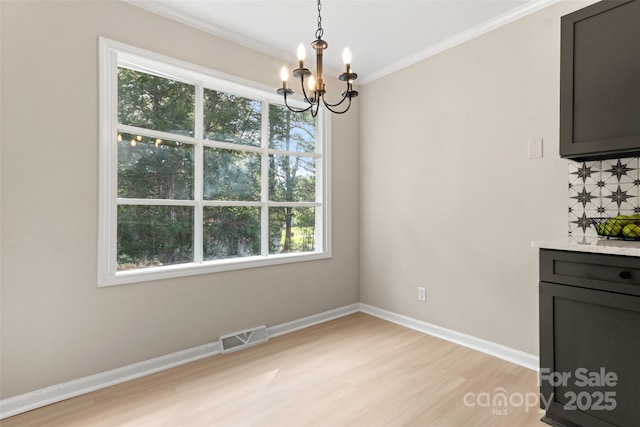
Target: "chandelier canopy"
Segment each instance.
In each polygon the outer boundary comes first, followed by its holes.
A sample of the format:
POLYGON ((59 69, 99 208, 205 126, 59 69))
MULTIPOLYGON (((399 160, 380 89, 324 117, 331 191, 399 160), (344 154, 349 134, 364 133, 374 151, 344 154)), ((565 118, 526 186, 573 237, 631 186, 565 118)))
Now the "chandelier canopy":
POLYGON ((276 92, 284 97, 285 104, 289 110, 298 113, 310 111, 315 118, 322 103, 332 113, 342 114, 350 109, 352 98, 358 97, 358 92, 353 89, 352 82, 358 78, 357 74, 351 71, 351 53, 348 47, 344 49, 343 55, 346 71, 338 77, 340 81, 346 82, 346 89, 341 93, 342 98, 336 103, 330 103, 325 100, 326 88, 323 77, 323 52, 328 46, 327 42, 322 39, 323 33, 321 13, 322 8, 320 0, 317 1, 318 16, 318 27, 315 34, 316 39, 310 44, 316 53, 316 69, 315 78, 311 71, 303 66, 306 53, 304 46, 300 44, 297 51, 299 64, 298 68, 293 70, 292 74, 295 79, 299 79, 304 99, 309 105, 305 108, 300 109, 291 107, 287 101, 287 97, 293 95, 294 91, 288 87, 287 82, 289 73, 285 66, 281 70, 282 87, 276 92), (305 78, 308 86, 309 94, 305 88, 305 78))

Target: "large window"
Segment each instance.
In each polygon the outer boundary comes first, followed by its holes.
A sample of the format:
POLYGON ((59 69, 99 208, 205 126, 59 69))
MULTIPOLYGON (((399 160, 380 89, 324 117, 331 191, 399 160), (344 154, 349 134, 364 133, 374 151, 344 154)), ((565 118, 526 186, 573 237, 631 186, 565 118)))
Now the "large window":
POLYGON ((99 285, 108 285, 330 257, 328 221, 328 127, 326 116, 292 113, 282 106, 277 95, 249 83, 205 69, 105 39, 100 39, 101 65, 100 203, 99 264, 99 285))

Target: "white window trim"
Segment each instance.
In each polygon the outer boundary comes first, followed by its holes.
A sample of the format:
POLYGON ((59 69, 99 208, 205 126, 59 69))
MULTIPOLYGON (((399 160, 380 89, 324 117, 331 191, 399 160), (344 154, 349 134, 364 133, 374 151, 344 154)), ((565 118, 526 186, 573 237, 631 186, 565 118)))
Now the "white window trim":
MULTIPOLYGON (((167 77, 183 81, 197 82, 239 95, 269 103, 283 105, 282 100, 271 87, 249 81, 105 38, 100 37, 98 41, 99 47, 99 196, 98 265, 97 278, 98 286, 108 286, 204 274, 217 272, 331 258, 332 254, 330 205, 331 197, 331 148, 330 115, 321 110, 318 115, 317 138, 317 176, 317 198, 316 202, 296 203, 299 207, 320 206, 316 211, 318 218, 316 230, 317 241, 321 242, 322 251, 280 254, 268 254, 268 242, 261 242, 267 253, 259 256, 244 257, 189 263, 122 271, 117 271, 117 146, 113 143, 117 135, 117 65, 129 62, 136 64, 136 68, 147 67, 153 71, 159 67, 167 72, 167 77)), ((195 218, 194 235, 194 245, 202 244, 202 226, 195 218)), ((261 206, 265 209, 281 205, 279 203, 262 201, 246 203, 261 206)), ((224 202, 200 201, 204 205, 224 205, 224 202)), ((203 184, 196 177, 195 192, 203 184)), ((247 147, 260 153, 265 147, 247 147)), ((292 101, 300 107, 305 106, 301 101, 292 101)), ((188 201, 188 205, 194 205, 198 201, 188 201)), ((263 221, 269 222, 263 211, 263 221)), ((146 200, 140 202, 149 204, 153 201, 146 200)), ((288 154, 285 150, 276 154, 288 154)), ((263 164, 263 172, 269 173, 263 164)), ((176 135, 171 134, 171 138, 175 139, 176 135)))

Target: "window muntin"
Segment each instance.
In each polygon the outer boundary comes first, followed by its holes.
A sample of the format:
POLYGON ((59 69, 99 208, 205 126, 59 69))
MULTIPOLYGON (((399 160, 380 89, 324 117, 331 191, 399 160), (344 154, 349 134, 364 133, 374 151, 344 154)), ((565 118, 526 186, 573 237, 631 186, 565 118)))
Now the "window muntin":
POLYGON ((328 148, 326 117, 320 113, 317 118, 290 113, 273 94, 195 66, 101 38, 101 211, 99 241, 99 285, 108 285, 330 257, 327 162, 325 158, 328 148))

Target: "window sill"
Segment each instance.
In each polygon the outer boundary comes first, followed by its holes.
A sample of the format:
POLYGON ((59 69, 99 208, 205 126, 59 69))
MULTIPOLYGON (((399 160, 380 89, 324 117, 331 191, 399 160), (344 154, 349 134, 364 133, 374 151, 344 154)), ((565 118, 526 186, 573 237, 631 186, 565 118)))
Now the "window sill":
POLYGON ((98 279, 98 286, 102 287, 158 280, 206 274, 220 272, 300 262, 310 261, 331 258, 331 254, 327 252, 308 252, 291 254, 271 255, 267 257, 260 256, 246 257, 203 262, 203 264, 189 263, 141 269, 120 271, 113 274, 101 275, 98 279))

